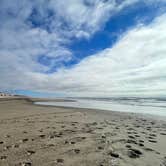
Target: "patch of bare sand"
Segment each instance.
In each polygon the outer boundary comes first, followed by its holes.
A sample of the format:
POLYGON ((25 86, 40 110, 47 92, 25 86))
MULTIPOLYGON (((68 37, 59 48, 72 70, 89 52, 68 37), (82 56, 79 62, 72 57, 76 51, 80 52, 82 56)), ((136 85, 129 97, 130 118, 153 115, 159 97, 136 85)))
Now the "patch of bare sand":
POLYGON ((165 122, 139 117, 132 114, 127 114, 111 112, 82 109, 61 108, 55 107, 33 105, 30 99, 23 99, 18 99, 6 100, 0 101, 0 165, 3 166, 56 166, 113 166, 166 166, 166 126, 165 122))

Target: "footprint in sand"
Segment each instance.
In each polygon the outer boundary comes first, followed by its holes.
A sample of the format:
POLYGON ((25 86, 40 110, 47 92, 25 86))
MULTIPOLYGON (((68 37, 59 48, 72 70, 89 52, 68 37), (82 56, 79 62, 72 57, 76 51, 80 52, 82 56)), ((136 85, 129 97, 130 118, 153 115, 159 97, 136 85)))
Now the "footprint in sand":
POLYGON ((152 139, 154 139, 156 138, 150 136, 146 138, 152 139))
POLYGON ((69 144, 69 141, 65 140, 64 143, 65 144, 69 144))
POLYGON ((98 148, 98 150, 104 150, 104 147, 100 146, 96 148, 98 148))
POLYGON ((80 153, 80 149, 74 149, 74 151, 76 154, 80 153))
POLYGON ((166 166, 166 158, 165 156, 161 164, 159 165, 162 166, 166 166))
POLYGON ((132 158, 139 158, 140 156, 141 154, 142 156, 142 152, 141 151, 137 149, 131 149, 133 148, 129 149, 128 154, 129 157, 132 158))
POLYGON ((130 139, 129 139, 128 138, 127 143, 136 144, 138 143, 134 140, 130 139))
POLYGON ((150 148, 144 148, 145 151, 153 152, 154 150, 150 148))
POLYGON ((131 128, 127 128, 128 131, 133 131, 135 129, 131 128))
POLYGON ((28 141, 30 139, 26 138, 19 141, 23 143, 24 143, 28 141))
POLYGON ((156 134, 149 134, 149 136, 156 137, 156 134))
POLYGON ((142 143, 137 144, 142 147, 145 145, 142 143))
POLYGON ((160 135, 165 135, 166 137, 166 133, 160 133, 160 135))
POLYGON ((22 162, 16 165, 17 166, 32 166, 32 163, 30 162, 22 162))
POLYGON ((71 141, 70 144, 75 144, 77 142, 71 141))
POLYGON ((41 129, 38 131, 42 133, 43 131, 43 129, 41 129))
POLYGON ((157 141, 155 140, 147 140, 152 143, 157 143, 157 141))
POLYGON ((144 143, 144 140, 139 140, 140 143, 144 143))
POLYGON ((128 137, 132 139, 135 139, 135 137, 130 135, 128 137))
POLYGON ((119 154, 115 152, 111 151, 108 153, 108 154, 113 157, 115 158, 119 158, 119 154))
POLYGON ((153 129, 151 127, 147 127, 146 130, 151 131, 153 129))
POLYGON ((36 152, 32 150, 28 150, 27 153, 29 156, 36 153, 36 152))
POLYGON ((19 144, 15 144, 11 147, 15 148, 19 148, 21 146, 19 144))
POLYGON ((137 135, 135 135, 136 138, 137 136, 137 138, 141 136, 137 135))
POLYGON ((126 146, 127 148, 131 148, 132 146, 127 144, 126 146))
POLYGON ((38 136, 41 138, 45 138, 47 136, 43 134, 38 136))
POLYGON ((24 135, 25 134, 29 133, 27 131, 23 131, 24 135))
POLYGON ((64 163, 64 159, 60 159, 60 158, 55 161, 58 163, 64 163))

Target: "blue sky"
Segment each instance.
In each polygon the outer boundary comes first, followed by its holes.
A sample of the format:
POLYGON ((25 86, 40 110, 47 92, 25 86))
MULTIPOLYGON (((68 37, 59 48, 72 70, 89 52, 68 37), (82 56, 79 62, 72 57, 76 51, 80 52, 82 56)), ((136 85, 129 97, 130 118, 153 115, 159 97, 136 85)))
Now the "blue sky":
MULTIPOLYGON (((153 5, 149 5, 145 3, 139 1, 135 4, 125 8, 120 12, 116 14, 109 19, 108 20, 102 28, 89 39, 84 39, 74 40, 69 47, 79 59, 80 60, 86 56, 89 56, 109 47, 112 47, 120 36, 128 30, 133 27, 140 23, 145 24, 145 25, 150 23, 153 19, 161 13, 160 9, 161 5, 162 4, 153 5)), ((70 66, 70 61, 69 64, 70 66)))
POLYGON ((110 0, 106 1, 98 0, 64 0, 60 1, 52 0, 48 1, 44 0, 27 1, 13 0, 2 0, 0 3, 0 19, 1 23, 0 28, 0 64, 0 76, 2 80, 0 84, 0 90, 11 90, 21 94, 37 96, 51 95, 50 93, 56 96, 99 96, 103 97, 108 96, 164 96, 163 90, 165 89, 166 73, 162 71, 165 67, 166 58, 164 56, 166 52, 166 46, 162 43, 166 42, 166 37, 164 33, 166 28, 166 0, 128 0, 120 1, 110 0))

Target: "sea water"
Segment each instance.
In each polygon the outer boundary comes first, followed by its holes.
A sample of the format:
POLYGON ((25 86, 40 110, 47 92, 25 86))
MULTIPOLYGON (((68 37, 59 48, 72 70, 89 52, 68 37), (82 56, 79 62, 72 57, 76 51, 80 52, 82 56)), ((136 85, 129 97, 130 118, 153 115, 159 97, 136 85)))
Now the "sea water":
POLYGON ((69 107, 80 108, 97 109, 102 110, 106 110, 122 112, 128 112, 137 113, 154 115, 161 116, 165 117, 166 120, 166 99, 160 98, 116 98, 69 98, 73 100, 71 103, 71 101, 59 102, 36 102, 36 104, 46 105, 57 106, 69 107))

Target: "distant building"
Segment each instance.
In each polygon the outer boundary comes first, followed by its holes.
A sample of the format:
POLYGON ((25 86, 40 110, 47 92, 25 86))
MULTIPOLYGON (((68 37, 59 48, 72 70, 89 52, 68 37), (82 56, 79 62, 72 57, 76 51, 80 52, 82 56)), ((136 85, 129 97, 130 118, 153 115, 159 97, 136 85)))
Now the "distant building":
POLYGON ((3 97, 14 96, 11 94, 0 92, 0 97, 3 97))

